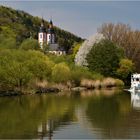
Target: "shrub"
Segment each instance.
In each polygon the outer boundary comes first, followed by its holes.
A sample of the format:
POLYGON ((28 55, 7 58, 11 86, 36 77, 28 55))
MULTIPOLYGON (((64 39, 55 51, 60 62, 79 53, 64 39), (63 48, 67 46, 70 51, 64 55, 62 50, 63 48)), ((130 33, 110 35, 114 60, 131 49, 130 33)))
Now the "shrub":
POLYGON ((75 85, 75 86, 79 86, 81 82, 81 80, 86 79, 90 80, 95 79, 101 79, 104 77, 100 74, 95 72, 90 72, 88 68, 86 68, 78 66, 73 66, 72 68, 71 66, 72 80, 75 85))
POLYGON ((64 83, 68 81, 69 79, 70 81, 71 73, 69 67, 64 63, 61 63, 57 64, 53 67, 52 72, 52 80, 55 82, 60 83, 64 83))
POLYGON ((121 59, 119 64, 119 68, 117 70, 117 74, 121 79, 125 80, 134 70, 134 64, 131 60, 127 59, 121 59))
POLYGON ((22 63, 21 63, 14 61, 9 61, 9 62, 5 64, 5 65, 1 67, 0 76, 1 78, 0 83, 9 86, 7 87, 15 88, 19 88, 17 89, 22 90, 23 87, 27 85, 27 84, 31 79, 32 75, 29 71, 27 67, 22 63))
POLYGON ((124 86, 124 82, 123 81, 119 79, 115 79, 115 83, 117 87, 123 87, 124 86))
POLYGON ((14 50, 7 50, 3 49, 5 50, 0 50, 0 85, 7 85, 8 87, 17 88, 21 88, 28 85, 28 84, 32 78, 42 80, 48 79, 47 80, 51 78, 52 67, 54 66, 53 62, 48 59, 43 53, 35 51, 14 50))
POLYGON ((39 48, 38 41, 34 39, 29 38, 25 40, 21 43, 20 48, 24 50, 39 50, 39 48))

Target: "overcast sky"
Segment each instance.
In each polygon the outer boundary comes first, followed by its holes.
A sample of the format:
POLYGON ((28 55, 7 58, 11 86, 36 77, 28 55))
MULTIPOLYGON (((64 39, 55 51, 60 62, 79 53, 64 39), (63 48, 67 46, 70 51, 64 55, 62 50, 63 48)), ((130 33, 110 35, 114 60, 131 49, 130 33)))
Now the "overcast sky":
POLYGON ((13 1, 15 0, 9 1, 2 1, 0 0, 0 5, 3 5, 11 7, 15 9, 23 10, 35 16, 43 17, 44 19, 48 20, 52 17, 53 20, 55 25, 60 27, 61 28, 71 32, 81 37, 85 38, 96 33, 97 28, 101 26, 102 23, 107 23, 111 22, 116 23, 120 22, 122 23, 129 24, 135 29, 140 29, 140 1, 134 1, 136 2, 131 1, 127 2, 128 1, 121 2, 123 1, 115 1, 117 2, 109 1, 58 1, 13 1))

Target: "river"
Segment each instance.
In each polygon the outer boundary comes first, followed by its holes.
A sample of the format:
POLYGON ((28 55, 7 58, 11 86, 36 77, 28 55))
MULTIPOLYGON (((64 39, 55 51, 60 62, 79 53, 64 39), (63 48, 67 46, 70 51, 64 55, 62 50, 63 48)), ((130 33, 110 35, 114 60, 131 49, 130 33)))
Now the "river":
POLYGON ((124 92, 121 90, 99 90, 95 91, 84 91, 80 93, 67 93, 40 95, 33 95, 17 97, 0 97, 0 138, 2 139, 6 138, 9 139, 13 138, 14 139, 69 139, 101 139, 105 138, 107 139, 112 138, 116 139, 118 138, 133 139, 140 138, 140 132, 139 134, 140 126, 140 97, 136 94, 131 95, 130 93, 124 92))

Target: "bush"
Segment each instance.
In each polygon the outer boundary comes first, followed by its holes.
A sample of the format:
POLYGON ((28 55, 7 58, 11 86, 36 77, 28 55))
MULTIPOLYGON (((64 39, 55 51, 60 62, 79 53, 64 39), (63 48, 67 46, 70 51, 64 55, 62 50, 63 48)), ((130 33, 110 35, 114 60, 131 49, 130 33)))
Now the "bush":
POLYGON ((2 39, 0 35, 0 48, 9 49, 15 49, 16 47, 16 42, 15 38, 11 37, 6 38, 8 37, 2 37, 2 39))
POLYGON ((7 87, 15 88, 19 88, 21 89, 26 86, 27 86, 30 81, 32 78, 42 80, 47 79, 47 80, 51 78, 52 67, 54 66, 53 62, 48 59, 43 53, 35 51, 31 51, 15 50, 7 50, 3 49, 5 50, 0 50, 0 85, 7 85, 7 87))
POLYGON ((124 82, 123 81, 119 79, 115 79, 115 83, 117 87, 124 87, 124 82))
POLYGON ((79 66, 75 66, 71 68, 72 78, 73 83, 77 86, 79 86, 81 82, 82 79, 92 79, 90 80, 95 79, 101 79, 103 76, 98 73, 92 72, 90 72, 88 68, 84 68, 79 66))
POLYGON ((29 38, 25 40, 21 43, 20 48, 24 50, 39 50, 40 48, 37 40, 29 38))
POLYGON ((1 66, 0 75, 1 79, 0 81, 1 85, 2 85, 13 88, 19 88, 17 89, 22 90, 23 86, 26 86, 30 80, 32 76, 32 75, 29 71, 27 67, 22 63, 21 63, 14 61, 9 61, 7 64, 6 62, 4 66, 1 66))
POLYGON ((119 64, 119 68, 117 70, 117 74, 120 78, 124 80, 127 79, 130 74, 133 73, 134 69, 134 64, 131 60, 127 59, 121 59, 119 64))
POLYGON ((64 83, 68 81, 69 79, 70 81, 71 73, 69 67, 64 63, 58 63, 60 64, 56 64, 52 70, 52 80, 55 82, 60 83, 64 83))

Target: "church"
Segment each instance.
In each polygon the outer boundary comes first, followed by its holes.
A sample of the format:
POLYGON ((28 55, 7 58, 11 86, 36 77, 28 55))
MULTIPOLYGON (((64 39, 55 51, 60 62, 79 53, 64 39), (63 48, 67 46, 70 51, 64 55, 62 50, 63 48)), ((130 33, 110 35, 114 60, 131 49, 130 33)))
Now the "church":
POLYGON ((39 45, 41 49, 44 49, 44 45, 45 47, 47 44, 48 48, 46 52, 58 55, 61 55, 66 54, 66 51, 64 50, 57 44, 56 39, 56 35, 54 29, 54 28, 52 20, 50 20, 49 25, 47 31, 44 25, 44 21, 43 18, 41 24, 38 34, 38 39, 39 45))

